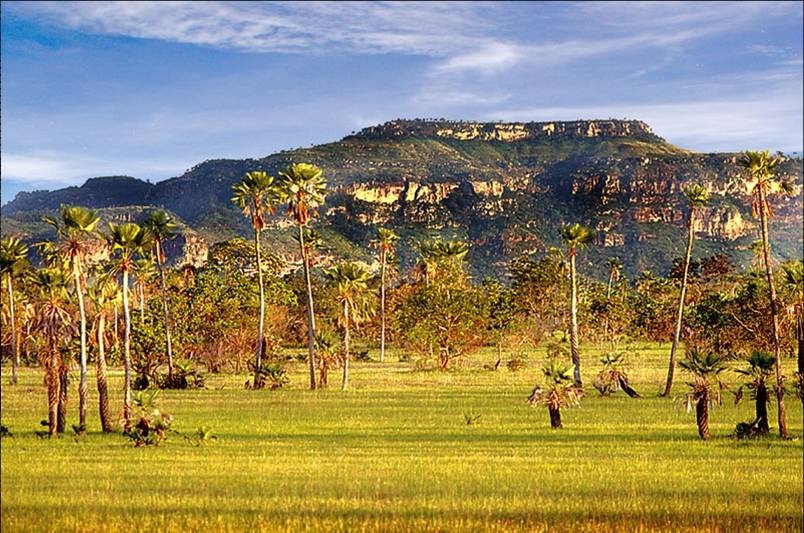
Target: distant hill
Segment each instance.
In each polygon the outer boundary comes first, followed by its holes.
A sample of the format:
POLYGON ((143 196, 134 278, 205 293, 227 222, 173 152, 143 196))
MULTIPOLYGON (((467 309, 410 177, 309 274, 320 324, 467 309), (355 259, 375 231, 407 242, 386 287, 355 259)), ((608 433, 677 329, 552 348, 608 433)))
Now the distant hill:
MULTIPOLYGON (((249 231, 246 219, 230 202, 231 186, 247 171, 260 169, 275 173, 292 162, 308 161, 321 166, 332 190, 318 222, 331 256, 372 260, 367 246, 378 224, 394 228, 402 237, 399 256, 406 267, 414 260, 416 243, 427 236, 461 237, 472 243, 469 259, 475 275, 504 276, 506 264, 518 255, 560 245, 559 228, 564 223, 581 222, 597 230, 597 245, 583 254, 581 269, 603 277, 605 257, 618 256, 632 275, 646 269, 664 273, 683 252, 686 207, 682 190, 689 182, 703 183, 716 193, 698 223, 697 256, 724 251, 740 266, 750 261, 749 245, 758 235, 750 207, 750 184, 744 171, 736 165, 737 154, 699 154, 680 149, 654 134, 644 122, 608 119, 565 122, 489 123, 436 120, 397 120, 367 128, 332 143, 274 154, 260 159, 204 161, 177 178, 152 184, 126 176, 89 179, 84 185, 50 192, 21 193, 2 209, 3 234, 15 233, 31 240, 47 234, 37 222, 43 213, 57 209, 61 202, 97 208, 114 208, 117 217, 128 208, 139 212, 152 207, 167 208, 209 243, 249 231)), ((779 174, 799 185, 797 197, 774 198, 775 216, 771 227, 775 254, 782 259, 802 256, 802 159, 786 157, 779 174)), ((281 209, 275 219, 276 230, 266 232, 268 246, 291 257, 295 249, 281 209)))

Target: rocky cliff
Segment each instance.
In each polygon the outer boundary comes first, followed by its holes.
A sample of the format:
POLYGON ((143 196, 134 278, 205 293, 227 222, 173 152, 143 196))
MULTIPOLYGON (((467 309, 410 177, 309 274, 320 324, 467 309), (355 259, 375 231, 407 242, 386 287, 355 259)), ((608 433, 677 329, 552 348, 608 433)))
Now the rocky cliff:
MULTIPOLYGON (((20 221, 65 202, 100 207, 130 205, 132 209, 153 206, 169 209, 210 242, 250 230, 244 217, 230 204, 231 187, 246 171, 260 169, 275 173, 292 161, 307 161, 321 166, 332 190, 320 214, 320 228, 327 233, 328 255, 369 257, 367 246, 377 225, 391 226, 403 236, 399 252, 404 266, 413 262, 416 243, 430 234, 464 238, 473 244, 469 258, 477 274, 504 275, 506 263, 518 254, 541 251, 560 244, 558 230, 563 223, 581 222, 597 230, 597 245, 585 253, 583 268, 602 276, 605 257, 618 256, 632 275, 647 268, 666 273, 673 259, 682 255, 688 211, 682 190, 690 183, 702 183, 714 193, 711 203, 701 211, 695 227, 699 240, 695 253, 705 255, 724 250, 738 264, 748 264, 750 243, 758 236, 750 207, 751 180, 737 164, 737 154, 698 154, 679 149, 659 137, 644 122, 607 119, 564 122, 493 123, 434 120, 398 120, 365 129, 330 144, 283 152, 260 159, 205 161, 179 177, 154 184, 114 181, 134 178, 104 178, 57 192, 24 194, 3 208, 4 233, 26 226, 20 221), (108 194, 98 190, 99 185, 109 186, 108 194)), ((775 215, 771 230, 779 258, 802 256, 802 159, 784 158, 779 176, 799 185, 796 197, 773 196, 775 215)), ((295 249, 281 209, 268 242, 290 255, 295 249)), ((200 259, 204 253, 190 253, 200 259)))

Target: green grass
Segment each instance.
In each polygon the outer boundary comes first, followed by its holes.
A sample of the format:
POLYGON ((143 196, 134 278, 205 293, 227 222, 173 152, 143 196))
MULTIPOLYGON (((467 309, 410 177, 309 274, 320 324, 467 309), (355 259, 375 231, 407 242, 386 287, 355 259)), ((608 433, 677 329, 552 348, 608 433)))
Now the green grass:
MULTIPOLYGON (((247 376, 209 375, 207 390, 162 392, 160 406, 174 416, 174 429, 187 434, 202 425, 212 425, 219 440, 197 447, 175 434, 157 448, 134 448, 121 435, 102 435, 93 409, 89 435, 79 440, 67 435, 54 442, 34 436, 47 407, 41 370, 24 370, 20 386, 9 386, 7 368, 3 375, 2 421, 15 435, 2 440, 2 531, 51 530, 177 530, 458 531, 603 531, 642 530, 799 531, 802 527, 802 405, 788 395, 789 426, 795 440, 764 439, 739 442, 729 436, 738 421, 751 419, 750 401, 734 407, 730 394, 712 413, 712 441, 699 441, 693 418, 669 400, 655 397, 663 378, 666 349, 651 345, 632 357, 632 376, 643 398, 634 401, 620 394, 601 399, 591 386, 581 408, 563 411, 565 430, 550 430, 546 409, 529 407, 525 401, 539 373, 540 354, 531 355, 528 369, 518 372, 482 370, 494 355, 486 351, 455 371, 411 371, 411 365, 396 362, 355 364, 349 392, 340 392, 338 372, 330 374, 330 390, 306 391, 304 363, 294 365, 291 386, 279 391, 248 391, 241 388, 247 376), (464 415, 481 416, 474 424, 466 425, 464 415)), ((592 348, 585 350, 585 379, 589 383, 600 365, 592 348)), ((120 405, 120 371, 113 375, 115 408, 120 405)), ((75 422, 77 398, 71 389, 70 422, 75 422)), ((674 393, 682 395, 685 389, 681 373, 674 393)))

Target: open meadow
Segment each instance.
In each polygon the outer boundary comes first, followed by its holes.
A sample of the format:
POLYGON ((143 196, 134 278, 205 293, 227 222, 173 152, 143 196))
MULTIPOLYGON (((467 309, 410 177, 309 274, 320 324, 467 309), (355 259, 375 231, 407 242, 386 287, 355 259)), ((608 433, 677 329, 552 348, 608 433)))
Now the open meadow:
MULTIPOLYGON (((280 390, 243 390, 245 375, 208 375, 205 390, 161 391, 159 406, 174 417, 173 432, 159 447, 135 448, 125 436, 100 433, 94 393, 88 434, 80 439, 67 434, 55 441, 35 435, 46 416, 46 392, 41 369, 24 369, 18 386, 11 386, 4 368, 2 394, 2 422, 14 435, 2 439, 2 531, 47 530, 166 530, 470 531, 614 531, 631 530, 800 531, 802 527, 802 408, 794 397, 788 396, 790 442, 776 438, 775 403, 771 405, 772 437, 738 441, 732 436, 736 423, 753 418, 751 401, 735 406, 730 393, 711 415, 711 441, 698 438, 693 414, 686 414, 681 403, 656 396, 663 381, 667 348, 645 344, 630 358, 632 382, 643 398, 631 400, 621 392, 604 399, 589 385, 580 407, 563 411, 564 430, 551 430, 546 408, 530 406, 525 402, 540 374, 543 352, 532 353, 524 370, 511 373, 503 364, 497 372, 482 368, 495 360, 491 350, 482 352, 452 371, 416 371, 392 352, 386 363, 354 362, 350 391, 339 391, 337 372, 331 373, 329 390, 308 391, 305 363, 292 363, 291 383, 280 390), (211 426, 217 439, 199 444, 185 438, 201 426, 211 426)), ((584 348, 584 378, 589 383, 600 367, 597 348, 584 348)), ((122 370, 112 372, 113 407, 121 409, 122 370)), ((687 391, 682 371, 673 393, 680 398, 687 391)), ((74 423, 77 397, 71 384, 70 423, 74 423)), ((729 370, 725 381, 735 385, 741 376, 729 370)))

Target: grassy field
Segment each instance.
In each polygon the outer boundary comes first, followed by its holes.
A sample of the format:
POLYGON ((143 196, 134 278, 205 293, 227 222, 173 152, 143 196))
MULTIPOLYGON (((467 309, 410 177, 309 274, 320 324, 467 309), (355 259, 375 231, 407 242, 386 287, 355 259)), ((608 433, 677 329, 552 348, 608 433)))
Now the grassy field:
MULTIPOLYGON (((550 430, 546 409, 529 407, 525 401, 539 375, 540 353, 532 355, 527 369, 517 372, 483 370, 494 355, 485 352, 455 371, 413 371, 409 363, 355 363, 349 392, 340 392, 338 375, 330 375, 331 390, 305 391, 304 364, 294 365, 291 385, 279 391, 243 391, 244 376, 208 375, 206 390, 163 391, 160 406, 174 416, 173 428, 184 435, 203 425, 212 425, 219 440, 197 447, 176 433, 158 448, 135 448, 119 434, 103 435, 93 408, 89 435, 78 440, 68 435, 54 442, 34 434, 47 411, 41 370, 25 370, 20 386, 9 386, 8 368, 2 375, 2 421, 15 435, 2 440, 2 530, 6 532, 36 530, 178 530, 241 531, 249 529, 339 531, 608 531, 639 530, 800 531, 802 527, 802 405, 788 396, 789 425, 794 440, 765 439, 739 442, 730 436, 737 422, 752 418, 750 401, 734 407, 731 394, 712 413, 712 441, 699 441, 693 416, 669 400, 655 397, 663 378, 667 350, 651 345, 631 357, 633 382, 644 398, 633 400, 621 394, 602 399, 590 386, 581 408, 564 411, 564 430, 550 430), (467 425, 465 416, 480 417, 467 425)), ((591 347, 584 352, 586 382, 600 369, 596 354, 591 347)), ((113 374, 115 409, 120 405, 121 372, 113 374)), ((71 389, 70 424, 77 418, 77 397, 71 389)), ((682 372, 674 392, 681 396, 686 389, 682 372)), ((728 372, 727 380, 736 382, 738 375, 728 372)))

